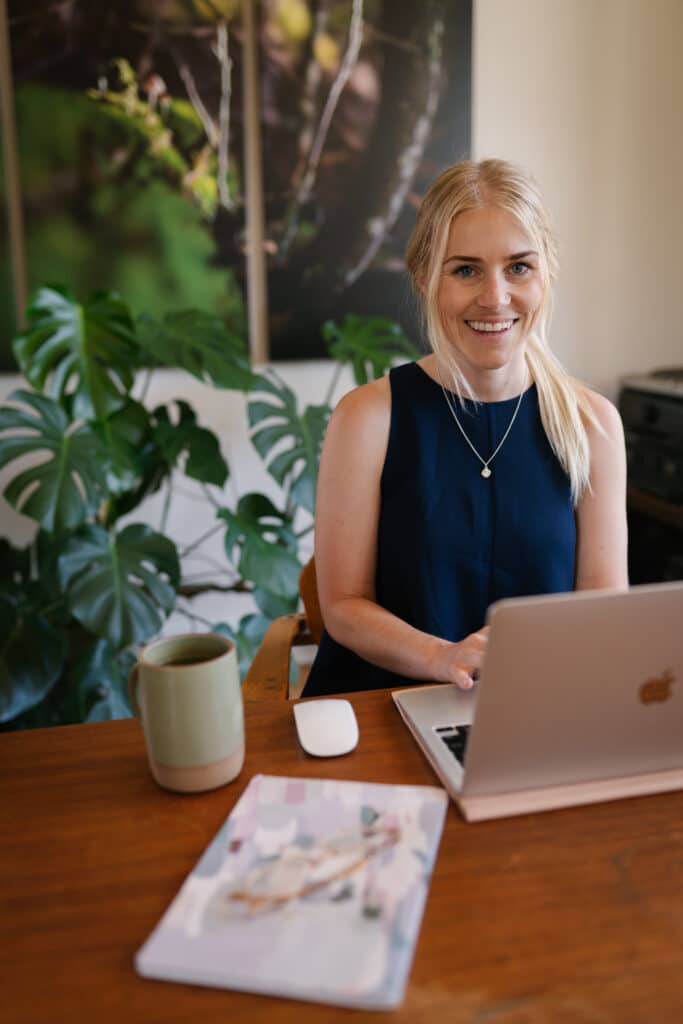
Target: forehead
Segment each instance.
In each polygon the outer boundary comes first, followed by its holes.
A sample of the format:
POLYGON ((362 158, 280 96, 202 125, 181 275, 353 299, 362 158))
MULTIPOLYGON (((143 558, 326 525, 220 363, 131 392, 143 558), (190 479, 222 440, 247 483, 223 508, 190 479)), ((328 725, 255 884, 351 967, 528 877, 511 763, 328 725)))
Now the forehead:
POLYGON ((446 257, 453 255, 476 256, 480 258, 511 255, 536 248, 528 232, 511 212, 496 206, 485 206, 465 211, 457 215, 451 223, 447 244, 446 257))

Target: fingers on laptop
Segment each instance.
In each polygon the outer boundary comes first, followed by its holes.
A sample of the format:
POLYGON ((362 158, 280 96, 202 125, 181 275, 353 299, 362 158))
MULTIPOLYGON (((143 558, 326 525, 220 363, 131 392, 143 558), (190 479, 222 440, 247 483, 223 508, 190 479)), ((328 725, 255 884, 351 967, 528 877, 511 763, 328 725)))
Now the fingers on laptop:
POLYGON ((462 641, 452 645, 451 679, 460 689, 470 689, 479 676, 479 672, 488 640, 489 627, 483 627, 482 629, 469 635, 462 641))

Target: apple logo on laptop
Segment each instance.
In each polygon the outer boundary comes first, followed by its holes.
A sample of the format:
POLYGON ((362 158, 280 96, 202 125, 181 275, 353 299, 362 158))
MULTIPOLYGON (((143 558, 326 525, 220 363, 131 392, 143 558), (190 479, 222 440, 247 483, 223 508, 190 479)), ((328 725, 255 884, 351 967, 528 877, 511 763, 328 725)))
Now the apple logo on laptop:
POLYGON ((639 690, 640 701, 644 704, 667 701, 671 696, 671 689, 672 685, 675 681, 672 670, 666 670, 659 676, 646 680, 641 686, 639 690))

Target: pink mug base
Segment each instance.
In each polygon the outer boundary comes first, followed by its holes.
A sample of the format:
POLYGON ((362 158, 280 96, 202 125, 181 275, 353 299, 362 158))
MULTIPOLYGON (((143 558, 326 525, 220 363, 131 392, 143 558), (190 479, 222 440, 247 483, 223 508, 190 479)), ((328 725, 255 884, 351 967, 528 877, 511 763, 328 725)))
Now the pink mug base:
POLYGON ((205 765, 182 767, 165 765, 150 758, 149 763, 152 774, 159 785, 168 790, 185 793, 208 791, 219 787, 233 780, 240 772, 243 766, 245 750, 243 742, 235 752, 227 757, 205 765))

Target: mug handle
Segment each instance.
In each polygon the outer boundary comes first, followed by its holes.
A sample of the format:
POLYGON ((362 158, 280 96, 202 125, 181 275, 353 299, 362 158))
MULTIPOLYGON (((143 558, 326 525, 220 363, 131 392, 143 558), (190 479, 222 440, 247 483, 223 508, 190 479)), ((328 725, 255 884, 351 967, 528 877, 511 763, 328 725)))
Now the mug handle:
POLYGON ((138 676, 139 665, 136 663, 132 668, 129 675, 128 686, 128 692, 130 705, 134 715, 139 718, 141 717, 141 711, 137 696, 138 676))

